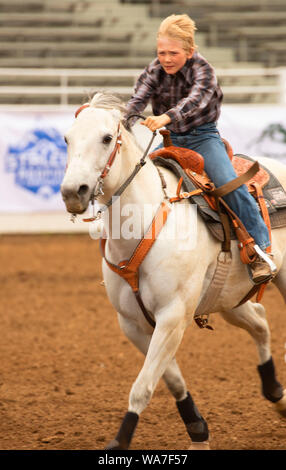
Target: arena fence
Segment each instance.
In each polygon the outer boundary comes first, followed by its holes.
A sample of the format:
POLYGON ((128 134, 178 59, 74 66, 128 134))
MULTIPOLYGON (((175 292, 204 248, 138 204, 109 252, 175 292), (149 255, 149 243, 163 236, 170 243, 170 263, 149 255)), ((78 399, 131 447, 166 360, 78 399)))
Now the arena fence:
MULTIPOLYGON (((118 79, 126 79, 130 84, 126 86, 100 85, 99 90, 108 89, 120 95, 127 100, 133 92, 133 85, 142 69, 99 69, 95 70, 85 69, 35 69, 1 68, 0 73, 0 81, 5 84, 0 87, 0 104, 6 106, 13 103, 17 96, 27 99, 23 101, 27 104, 29 98, 37 97, 39 102, 44 101, 47 96, 56 98, 54 104, 67 105, 73 103, 76 96, 80 101, 84 95, 88 95, 92 90, 91 85, 72 85, 70 82, 76 79, 88 80, 92 84, 92 78, 103 83, 112 80, 115 84, 118 79), (53 79, 52 86, 38 85, 48 78, 53 79), (29 85, 21 84, 24 78, 29 85), (9 82, 14 85, 7 84, 9 82)), ((225 98, 228 103, 247 102, 264 102, 267 96, 267 103, 286 104, 286 67, 264 68, 250 68, 232 68, 216 69, 216 74, 221 82, 225 98), (245 84, 241 84, 243 79, 247 78, 245 84)))

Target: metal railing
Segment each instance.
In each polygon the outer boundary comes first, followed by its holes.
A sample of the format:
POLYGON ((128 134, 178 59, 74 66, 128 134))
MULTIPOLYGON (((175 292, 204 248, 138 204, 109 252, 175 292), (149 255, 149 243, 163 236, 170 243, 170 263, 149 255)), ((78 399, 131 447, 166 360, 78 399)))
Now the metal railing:
MULTIPOLYGON (((143 71, 140 69, 100 69, 96 70, 84 69, 34 69, 2 68, 0 71, 0 80, 4 81, 10 79, 18 80, 17 85, 6 85, 0 86, 0 98, 5 96, 7 102, 9 96, 36 96, 40 97, 55 96, 59 98, 59 104, 65 106, 69 104, 69 97, 79 95, 89 94, 91 86, 75 86, 69 85, 70 79, 80 78, 99 79, 103 80, 112 78, 116 84, 116 78, 123 78, 130 79, 130 86, 99 86, 100 90, 107 89, 115 93, 119 93, 124 98, 129 99, 133 91, 133 86, 138 76, 143 71), (51 77, 56 83, 51 86, 41 85, 34 85, 33 82, 39 82, 39 80, 46 80, 51 77), (29 81, 29 85, 21 85, 21 78, 29 81)), ((235 103, 240 95, 271 95, 275 104, 286 104, 286 67, 280 68, 252 68, 216 69, 216 73, 219 80, 227 78, 236 80, 240 77, 270 77, 274 78, 275 84, 235 85, 222 85, 224 95, 228 98, 228 102, 231 102, 231 97, 235 98, 235 103)), ((0 106, 8 106, 8 104, 0 106)))

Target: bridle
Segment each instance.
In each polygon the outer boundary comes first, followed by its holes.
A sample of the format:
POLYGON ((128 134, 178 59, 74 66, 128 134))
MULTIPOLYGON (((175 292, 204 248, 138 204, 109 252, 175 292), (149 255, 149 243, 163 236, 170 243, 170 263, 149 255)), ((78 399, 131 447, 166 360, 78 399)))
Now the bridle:
POLYGON ((103 195, 104 194, 103 187, 104 183, 104 179, 108 174, 114 161, 117 154, 122 144, 120 128, 120 123, 118 126, 117 132, 117 136, 114 148, 109 157, 106 164, 103 169, 96 182, 95 187, 92 193, 91 200, 94 201, 99 195, 103 195))
MULTIPOLYGON (((136 299, 146 319, 154 329, 155 323, 146 309, 140 295, 139 288, 139 277, 138 270, 143 260, 151 248, 157 237, 161 229, 164 225, 170 211, 168 204, 163 200, 152 222, 150 230, 147 234, 141 241, 130 259, 125 262, 121 262, 119 266, 112 263, 105 257, 104 249, 106 241, 106 238, 101 238, 101 246, 102 254, 108 266, 127 281, 132 288, 136 299)), ((93 216, 87 219, 82 220, 86 222, 91 222, 100 219, 103 212, 107 209, 116 201, 129 185, 136 175, 145 164, 148 153, 158 131, 154 131, 151 139, 143 155, 129 176, 104 206, 99 209, 93 216)), ((119 123, 117 132, 118 134, 114 148, 96 183, 90 199, 93 205, 94 211, 94 202, 100 194, 104 195, 103 187, 105 178, 109 172, 122 143, 119 123)), ((137 114, 131 114, 125 121, 124 125, 127 129, 129 119, 134 117, 141 118, 145 120, 144 116, 137 114)), ((84 109, 90 105, 86 104, 79 108, 75 114, 75 118, 84 109)), ((164 186, 161 178, 163 190, 164 186)))
MULTIPOLYGON (((109 157, 102 171, 98 178, 94 188, 91 194, 90 201, 93 207, 93 213, 92 217, 83 219, 83 221, 87 222, 91 222, 97 220, 101 218, 103 212, 109 208, 125 190, 129 185, 141 168, 145 165, 147 156, 154 139, 156 137, 157 131, 154 131, 151 139, 143 155, 140 160, 136 165, 132 173, 118 189, 105 205, 98 210, 96 214, 94 212, 94 202, 100 195, 104 195, 103 187, 105 178, 108 174, 114 162, 117 155, 122 144, 122 138, 120 128, 120 124, 119 122, 117 132, 117 136, 114 148, 109 157)), ((125 125, 127 126, 130 119, 135 117, 145 119, 145 117, 139 114, 133 114, 129 115, 125 121, 125 125)), ((78 115, 83 109, 90 107, 89 103, 86 103, 79 108, 75 113, 75 119, 78 115)), ((72 214, 72 220, 73 222, 77 214, 72 214)))

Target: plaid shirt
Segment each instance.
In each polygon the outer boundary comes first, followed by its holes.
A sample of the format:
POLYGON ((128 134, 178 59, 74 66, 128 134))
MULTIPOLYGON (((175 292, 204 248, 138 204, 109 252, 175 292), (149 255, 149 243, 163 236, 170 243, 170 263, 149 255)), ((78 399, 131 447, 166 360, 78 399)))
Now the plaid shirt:
POLYGON ((171 119, 171 123, 165 126, 170 130, 176 133, 184 133, 195 127, 199 126, 206 123, 217 121, 220 114, 220 107, 223 96, 222 92, 218 84, 213 67, 199 53, 195 52, 190 60, 189 58, 185 64, 176 74, 172 75, 165 72, 158 59, 153 60, 145 69, 138 79, 135 88, 135 93, 131 98, 127 105, 127 114, 137 113, 141 114, 151 99, 153 114, 156 115, 167 114, 171 119))

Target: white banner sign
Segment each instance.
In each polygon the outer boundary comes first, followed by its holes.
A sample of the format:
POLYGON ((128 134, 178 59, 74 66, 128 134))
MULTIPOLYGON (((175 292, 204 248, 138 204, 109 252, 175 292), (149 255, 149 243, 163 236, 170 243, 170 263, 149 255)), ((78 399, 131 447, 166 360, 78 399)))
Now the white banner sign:
MULTIPOLYGON (((60 185, 64 174, 66 163, 66 145, 63 138, 64 133, 71 125, 74 119, 74 112, 60 111, 36 112, 14 111, 0 112, 1 137, 0 142, 0 212, 5 213, 45 212, 59 210, 65 210, 60 193, 60 185)), ((218 125, 221 135, 229 141, 235 153, 242 153, 252 156, 269 156, 286 163, 286 108, 282 106, 264 106, 226 105, 222 107, 222 112, 218 125)), ((142 149, 146 147, 151 136, 150 131, 137 123, 134 130, 142 149)), ((162 137, 158 136, 152 148, 159 143, 162 137)))
POLYGON ((0 113, 0 126, 1 130, 0 149, 0 212, 21 212, 65 210, 59 190, 66 166, 66 146, 63 136, 65 132, 70 126, 74 118, 71 112, 38 112, 10 111, 0 113))
POLYGON ((253 106, 239 105, 226 105, 222 107, 221 116, 218 123, 218 127, 222 136, 231 143, 234 153, 240 153, 254 157, 264 156, 274 158, 282 163, 286 164, 286 106, 262 105, 253 106))

